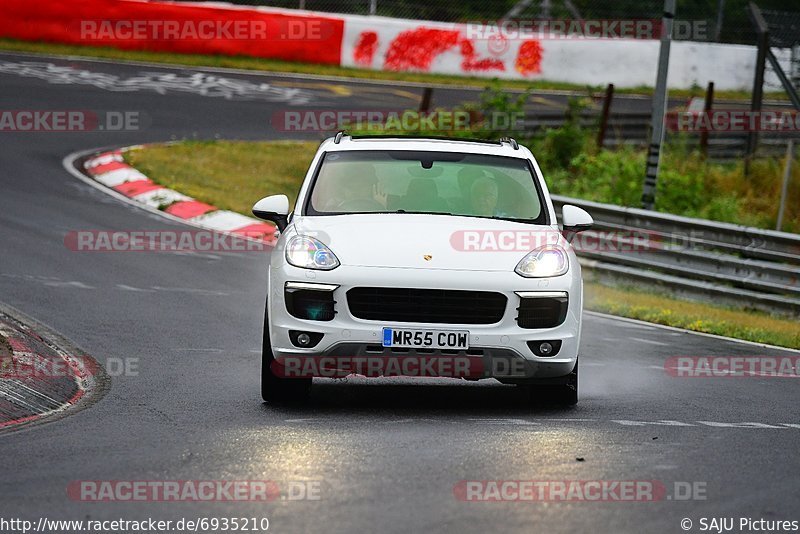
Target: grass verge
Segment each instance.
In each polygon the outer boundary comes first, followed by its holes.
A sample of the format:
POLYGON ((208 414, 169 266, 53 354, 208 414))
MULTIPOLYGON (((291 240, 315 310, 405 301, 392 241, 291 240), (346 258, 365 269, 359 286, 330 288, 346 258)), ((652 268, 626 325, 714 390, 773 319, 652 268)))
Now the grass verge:
MULTIPOLYGON (((262 197, 271 194, 287 194, 293 203, 310 161, 318 144, 314 142, 288 142, 189 141, 168 145, 154 145, 126 153, 127 161, 159 183, 221 208, 249 214, 253 203, 262 197)), ((632 289, 586 283, 586 309, 687 329, 800 349, 800 329, 795 321, 758 312, 744 311, 698 303, 632 289)))
MULTIPOLYGON (((185 65, 196 67, 214 67, 244 69, 258 71, 335 76, 363 79, 450 85, 484 88, 491 82, 487 78, 407 72, 390 72, 325 65, 292 62, 270 59, 236 56, 226 56, 123 50, 107 47, 84 46, 39 42, 30 42, 7 39, 0 39, 0 50, 19 52, 75 56, 130 61, 185 65)), ((586 95, 587 91, 601 93, 605 87, 538 80, 499 80, 499 87, 508 90, 551 90, 574 91, 586 95)), ((733 91, 719 90, 715 92, 715 99, 750 99, 749 91, 733 91)), ((688 89, 670 89, 670 97, 704 96, 705 88, 696 87, 688 89)), ((653 87, 642 86, 633 88, 615 88, 617 94, 636 94, 651 95, 653 87)), ((784 92, 769 92, 764 95, 766 99, 789 100, 784 92)))
POLYGON ((699 332, 721 335, 750 341, 800 349, 800 327, 797 320, 775 317, 765 313, 738 310, 695 302, 675 299, 664 295, 649 293, 628 288, 603 286, 595 283, 585 283, 585 308, 591 310, 699 332))
POLYGON ((207 141, 186 141, 167 145, 154 145, 128 152, 125 156, 129 163, 162 185, 218 207, 250 215, 253 204, 262 197, 274 194, 286 194, 292 205, 319 142, 285 141, 269 142, 207 141))

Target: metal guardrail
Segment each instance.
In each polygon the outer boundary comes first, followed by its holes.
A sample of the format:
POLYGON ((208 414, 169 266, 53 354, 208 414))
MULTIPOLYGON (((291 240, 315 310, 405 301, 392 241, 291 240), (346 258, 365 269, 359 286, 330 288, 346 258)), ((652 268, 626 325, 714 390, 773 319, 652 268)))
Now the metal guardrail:
POLYGON ((582 264, 597 279, 665 289, 691 298, 785 314, 800 315, 800 235, 716 222, 611 205, 554 195, 553 201, 559 211, 564 204, 576 205, 588 211, 596 221, 593 230, 576 239, 589 239, 593 246, 575 247, 582 264))

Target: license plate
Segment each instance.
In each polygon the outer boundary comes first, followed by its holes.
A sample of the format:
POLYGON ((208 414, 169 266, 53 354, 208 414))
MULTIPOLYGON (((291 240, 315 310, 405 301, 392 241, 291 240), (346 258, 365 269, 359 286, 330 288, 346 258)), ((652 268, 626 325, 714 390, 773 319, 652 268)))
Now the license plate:
POLYGON ((383 347, 417 348, 442 349, 469 349, 469 331, 461 331, 423 330, 411 329, 383 328, 383 347))

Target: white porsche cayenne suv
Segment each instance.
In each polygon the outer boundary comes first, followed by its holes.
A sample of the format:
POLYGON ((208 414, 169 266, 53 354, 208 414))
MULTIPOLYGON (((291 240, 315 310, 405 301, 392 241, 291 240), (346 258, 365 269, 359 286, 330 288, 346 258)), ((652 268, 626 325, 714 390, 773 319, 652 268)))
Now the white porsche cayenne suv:
POLYGON ((529 150, 509 138, 497 142, 430 138, 351 136, 340 133, 320 144, 292 210, 285 195, 269 196, 255 203, 253 214, 278 225, 279 237, 270 259, 262 357, 262 398, 268 402, 298 401, 308 396, 313 377, 376 376, 439 376, 472 380, 489 378, 528 389, 532 399, 576 404, 583 287, 581 269, 568 240, 574 233, 591 227, 592 216, 576 206, 563 206, 561 228, 537 162, 529 150))

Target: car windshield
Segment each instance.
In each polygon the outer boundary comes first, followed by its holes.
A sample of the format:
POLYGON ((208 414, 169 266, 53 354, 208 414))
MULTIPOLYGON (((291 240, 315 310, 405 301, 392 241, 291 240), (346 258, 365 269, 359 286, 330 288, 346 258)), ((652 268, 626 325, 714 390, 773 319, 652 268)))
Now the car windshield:
POLYGON ((478 154, 424 151, 340 151, 326 153, 319 168, 305 211, 310 215, 328 215, 370 213, 425 213, 508 219, 540 224, 546 221, 541 199, 531 168, 525 159, 478 154))

